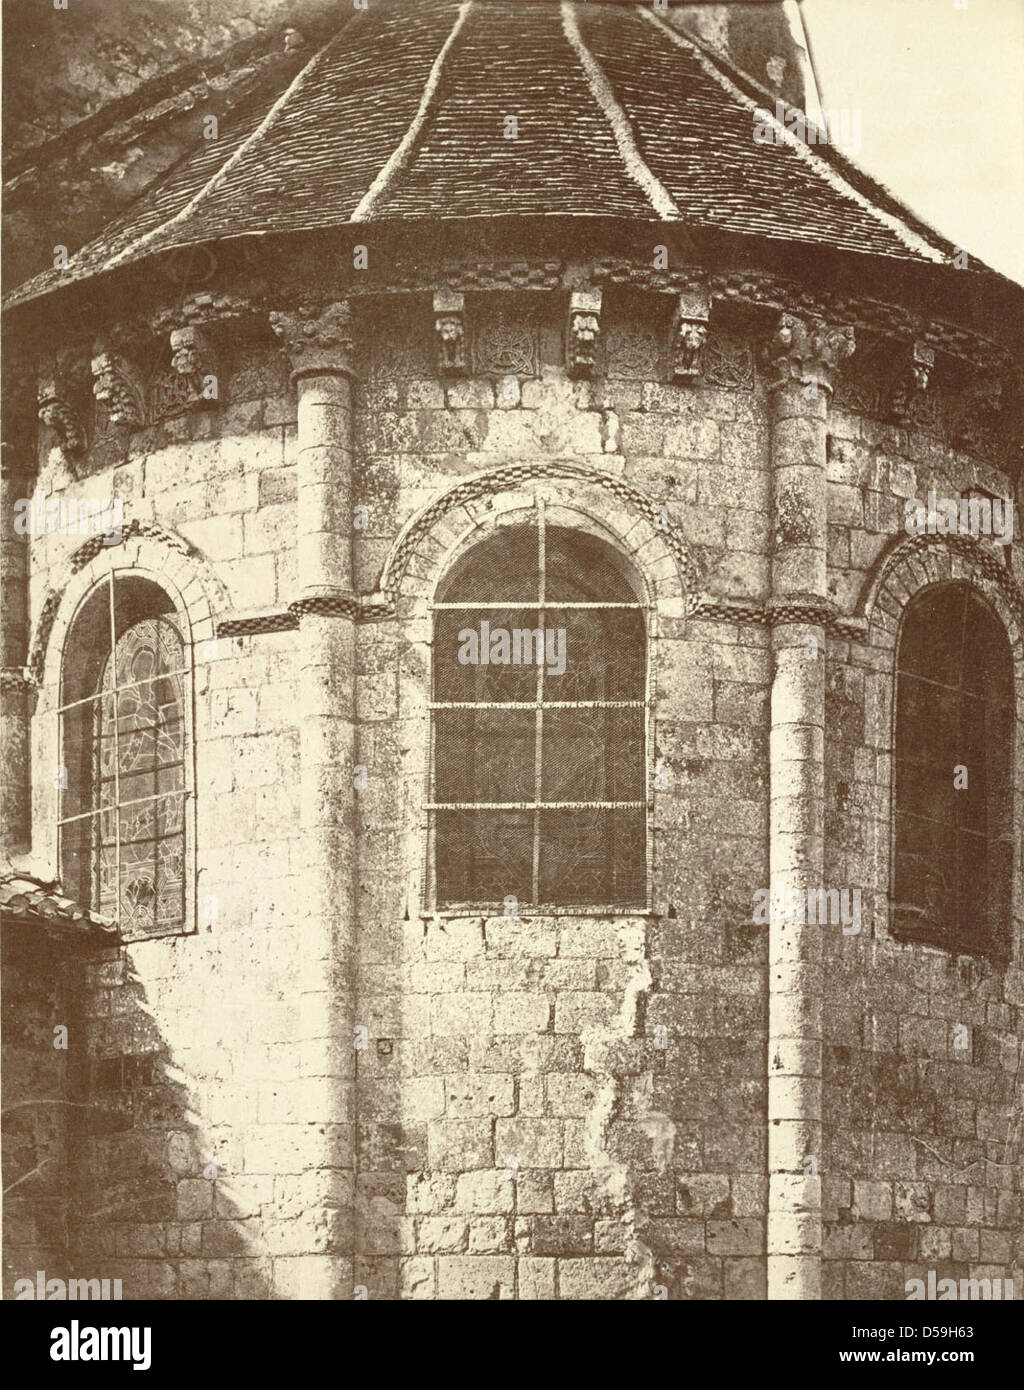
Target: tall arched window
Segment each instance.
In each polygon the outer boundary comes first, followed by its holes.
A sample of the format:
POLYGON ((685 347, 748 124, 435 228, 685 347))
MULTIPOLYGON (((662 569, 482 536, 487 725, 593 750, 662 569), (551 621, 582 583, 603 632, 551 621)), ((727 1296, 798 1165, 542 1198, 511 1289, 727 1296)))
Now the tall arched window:
POLYGON ((520 906, 594 905, 642 908, 646 903, 646 615, 624 561, 611 546, 588 533, 546 524, 542 507, 532 522, 505 527, 465 553, 448 574, 433 602, 432 815, 436 905, 502 905, 514 897, 520 906))
POLYGON ((895 735, 893 930, 899 938, 925 942, 957 952, 1006 959, 1010 946, 1013 841, 1012 776, 1014 697, 1013 661, 1005 630, 989 604, 967 583, 953 583, 927 588, 908 605, 898 647, 895 735))
POLYGON ((186 929, 186 813, 190 782, 190 743, 186 648, 173 604, 157 585, 140 577, 115 574, 89 594, 75 617, 63 658, 60 718, 59 818, 61 875, 66 892, 99 912, 117 919, 124 939, 172 933, 186 929))

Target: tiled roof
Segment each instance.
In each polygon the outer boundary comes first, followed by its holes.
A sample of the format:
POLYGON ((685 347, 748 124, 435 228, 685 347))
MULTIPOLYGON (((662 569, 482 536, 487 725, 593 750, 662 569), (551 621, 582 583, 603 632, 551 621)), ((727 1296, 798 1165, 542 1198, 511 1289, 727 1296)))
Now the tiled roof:
POLYGON ((108 937, 112 941, 117 940, 117 929, 112 920, 81 906, 59 893, 56 883, 47 883, 25 874, 7 873, 0 876, 0 912, 5 916, 36 923, 46 930, 64 933, 68 931, 94 937, 108 937))
POLYGON ((199 142, 201 147, 73 257, 69 269, 39 275, 8 297, 11 304, 174 248, 229 237, 295 232, 368 221, 517 216, 608 216, 652 222, 677 221, 698 227, 914 261, 946 264, 957 250, 829 145, 808 146, 780 128, 779 143, 755 143, 754 123, 774 110, 773 99, 720 55, 686 36, 650 6, 586 0, 376 0, 365 10, 353 10, 278 97, 231 116, 217 140, 199 142))

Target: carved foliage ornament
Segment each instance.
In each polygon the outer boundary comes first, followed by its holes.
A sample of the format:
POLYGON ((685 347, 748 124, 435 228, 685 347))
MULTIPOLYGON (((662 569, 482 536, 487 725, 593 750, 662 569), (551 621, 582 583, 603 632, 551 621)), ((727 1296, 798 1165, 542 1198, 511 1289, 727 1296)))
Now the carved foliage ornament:
POLYGON ((347 302, 335 302, 323 307, 304 305, 294 312, 275 311, 269 315, 271 328, 280 341, 291 362, 293 376, 321 374, 355 375, 353 362, 354 334, 352 316, 347 302))
POLYGON ((780 317, 775 331, 764 352, 764 363, 770 374, 769 386, 776 388, 793 383, 833 392, 836 376, 843 363, 854 353, 856 344, 853 326, 829 325, 820 319, 810 318, 802 319, 784 311, 780 317))
POLYGON ((128 361, 118 353, 101 349, 92 359, 93 393, 96 401, 106 408, 110 422, 114 425, 129 429, 139 428, 144 422, 143 392, 140 383, 128 361))

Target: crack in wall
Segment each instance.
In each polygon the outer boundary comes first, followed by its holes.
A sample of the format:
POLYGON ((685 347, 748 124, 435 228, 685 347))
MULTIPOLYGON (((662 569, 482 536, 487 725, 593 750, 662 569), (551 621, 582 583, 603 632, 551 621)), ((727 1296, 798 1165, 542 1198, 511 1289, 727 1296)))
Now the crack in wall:
MULTIPOLYGON (((608 1028, 589 1030, 581 1035, 584 1051, 584 1073, 593 1079, 597 1093, 584 1127, 584 1148, 595 1182, 597 1200, 614 1213, 625 1232, 624 1257, 635 1273, 635 1286, 627 1297, 638 1300, 655 1298, 661 1269, 657 1255, 643 1237, 649 1214, 638 1196, 631 1166, 614 1158, 610 1141, 612 1127, 620 1117, 622 1077, 614 1073, 616 1043, 641 1036, 648 994, 653 983, 646 945, 644 958, 636 964, 624 988, 618 1016, 608 1028)), ((668 1116, 652 1110, 643 1119, 642 1128, 654 1141, 654 1155, 658 1173, 664 1172, 671 1160, 676 1128, 668 1116)), ((653 1073, 647 1073, 648 1088, 653 1084, 653 1073)))

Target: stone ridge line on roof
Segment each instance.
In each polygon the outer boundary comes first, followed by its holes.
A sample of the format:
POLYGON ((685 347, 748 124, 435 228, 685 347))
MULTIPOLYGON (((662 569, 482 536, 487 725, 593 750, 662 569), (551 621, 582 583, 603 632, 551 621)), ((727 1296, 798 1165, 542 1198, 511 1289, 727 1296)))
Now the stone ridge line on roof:
POLYGON ((673 42, 691 52, 704 70, 716 80, 759 119, 767 118, 781 135, 782 142, 815 170, 839 193, 848 197, 887 226, 906 248, 934 262, 945 264, 950 259, 899 218, 878 206, 856 188, 830 163, 817 154, 816 150, 799 139, 768 110, 760 107, 737 86, 730 79, 699 46, 691 42, 682 34, 668 25, 652 10, 638 3, 636 10, 673 42))
POLYGON ((418 108, 402 139, 378 173, 364 196, 351 214, 350 222, 367 221, 378 202, 390 192, 393 182, 407 165, 424 126, 437 94, 445 62, 472 8, 473 0, 465 0, 460 6, 454 25, 436 57, 427 78, 418 108))
POLYGON ((628 174, 641 188, 662 220, 681 220, 682 215, 671 195, 643 159, 635 141, 628 118, 616 98, 612 88, 595 57, 587 48, 580 32, 575 12, 575 5, 568 0, 561 0, 561 12, 563 28, 567 39, 577 54, 596 102, 609 122, 620 154, 628 174))
POLYGON ((224 164, 180 210, 165 222, 152 229, 107 262, 104 269, 111 270, 166 231, 187 221, 205 197, 221 186, 229 173, 245 154, 267 134, 293 95, 300 91, 326 54, 345 32, 343 28, 323 45, 300 71, 273 105, 254 132, 240 144, 224 164))
MULTIPOLYGON (((671 27, 647 6, 560 1, 561 22, 552 15, 571 67, 562 83, 538 50, 515 70, 525 98, 539 100, 541 140, 548 121, 552 155, 528 187, 502 181, 501 140, 484 119, 498 97, 508 101, 511 89, 481 61, 482 45, 492 26, 500 49, 518 7, 509 0, 446 1, 402 11, 417 33, 408 46, 398 40, 393 12, 372 14, 358 26, 359 39, 332 53, 342 36, 353 32, 351 15, 287 86, 262 117, 209 176, 203 149, 194 150, 73 256, 67 272, 45 271, 9 295, 10 306, 179 246, 235 236, 298 232, 391 216, 403 220, 531 214, 641 218, 651 204, 657 216, 741 235, 827 246, 856 253, 949 263, 953 246, 925 225, 898 217, 899 201, 887 193, 881 206, 843 172, 843 163, 805 145, 771 116, 725 60, 671 27), (391 112, 394 118, 358 160, 352 152, 364 147, 337 113, 365 111, 391 112), (748 119, 763 117, 780 133, 780 144, 758 150, 749 137, 748 119), (670 53, 702 74, 706 89, 671 69, 670 53), (460 142, 452 139, 451 120, 477 112, 460 142), (460 160, 473 146, 482 178, 471 177, 460 160), (449 129, 439 141, 424 138, 443 120, 449 129), (319 190, 317 198, 302 197, 302 179, 319 190), (560 154, 573 157, 555 178, 560 154), (472 9, 475 34, 470 46, 468 15, 472 9), (449 115, 449 90, 460 92, 449 115), (594 145, 596 122, 606 137, 594 145), (265 177, 279 161, 280 176, 265 177), (534 61, 537 83, 527 80, 534 61)), ((541 11, 535 0, 519 13, 541 11)))

